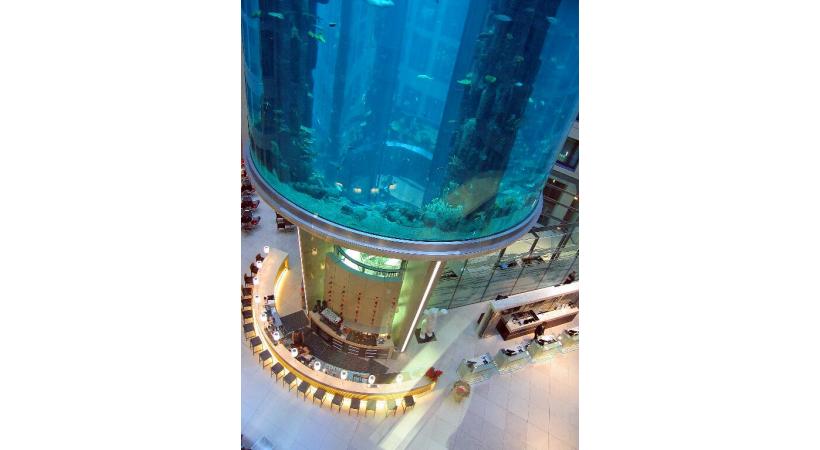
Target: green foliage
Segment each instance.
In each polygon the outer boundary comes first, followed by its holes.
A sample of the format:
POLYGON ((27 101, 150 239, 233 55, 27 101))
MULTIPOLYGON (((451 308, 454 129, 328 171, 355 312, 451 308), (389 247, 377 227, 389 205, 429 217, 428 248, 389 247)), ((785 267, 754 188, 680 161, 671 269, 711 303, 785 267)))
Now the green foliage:
POLYGON ((461 205, 457 206, 453 206, 449 204, 441 198, 436 198, 426 206, 425 211, 422 218, 425 224, 429 226, 436 226, 444 231, 451 231, 455 229, 462 218, 463 212, 463 208, 461 205))

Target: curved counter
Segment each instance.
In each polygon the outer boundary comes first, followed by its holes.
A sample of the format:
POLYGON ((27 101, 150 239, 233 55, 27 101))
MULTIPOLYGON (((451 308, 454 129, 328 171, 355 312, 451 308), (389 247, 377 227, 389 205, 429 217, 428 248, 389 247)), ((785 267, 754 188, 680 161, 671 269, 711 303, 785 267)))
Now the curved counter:
POLYGON ((391 357, 394 349, 392 341, 387 340, 385 344, 373 346, 355 342, 345 339, 340 336, 329 326, 321 320, 321 316, 317 313, 311 312, 309 315, 312 328, 316 331, 319 336, 339 351, 360 357, 367 358, 377 358, 386 359, 391 357))
MULTIPOLYGON (((264 312, 264 302, 253 302, 252 309, 253 325, 256 333, 262 340, 263 350, 268 350, 275 360, 300 379, 308 383, 315 388, 320 388, 333 395, 340 395, 347 398, 358 398, 364 400, 374 400, 401 399, 408 395, 421 396, 435 389, 435 383, 423 376, 418 379, 395 383, 372 385, 345 380, 309 368, 292 356, 288 348, 281 344, 275 344, 261 316, 264 312)), ((279 250, 271 249, 258 272, 259 284, 253 287, 253 295, 264 299, 266 295, 275 294, 277 301, 277 310, 279 300, 283 294, 279 290, 283 277, 287 276, 288 254, 279 250)))

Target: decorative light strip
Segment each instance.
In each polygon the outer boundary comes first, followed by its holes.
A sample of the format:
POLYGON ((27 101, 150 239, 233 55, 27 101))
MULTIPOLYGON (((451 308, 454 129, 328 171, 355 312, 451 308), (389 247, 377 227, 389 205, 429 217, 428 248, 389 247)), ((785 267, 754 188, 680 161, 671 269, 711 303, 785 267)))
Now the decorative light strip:
POLYGON ((423 308, 425 306, 427 298, 430 292, 432 285, 436 279, 437 275, 443 261, 437 261, 431 276, 416 313, 408 333, 402 346, 400 352, 404 352, 409 342, 410 337, 414 334, 415 326, 423 308))
POLYGON ((306 292, 305 273, 304 275, 305 264, 302 257, 301 253, 302 249, 301 236, 300 229, 297 225, 297 236, 299 248, 301 267, 302 288, 301 290, 304 295, 305 311, 309 311, 310 309, 308 305, 306 292))
POLYGON ((288 271, 288 269, 284 267, 275 281, 274 290, 276 300, 279 300, 281 297, 281 283, 283 278, 288 271))

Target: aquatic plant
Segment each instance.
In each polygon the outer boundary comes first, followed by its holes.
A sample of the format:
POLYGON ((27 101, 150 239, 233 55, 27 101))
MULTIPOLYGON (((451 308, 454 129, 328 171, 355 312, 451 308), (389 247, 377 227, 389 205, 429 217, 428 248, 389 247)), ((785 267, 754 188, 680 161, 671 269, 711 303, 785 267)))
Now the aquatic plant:
POLYGON ((524 204, 518 193, 513 190, 505 190, 499 194, 496 200, 494 209, 492 212, 494 217, 500 217, 508 215, 515 211, 522 209, 524 204))
POLYGON ((422 218, 425 225, 430 226, 435 226, 444 231, 451 231, 455 229, 462 218, 463 208, 461 205, 455 206, 449 204, 441 198, 436 198, 426 206, 422 218))

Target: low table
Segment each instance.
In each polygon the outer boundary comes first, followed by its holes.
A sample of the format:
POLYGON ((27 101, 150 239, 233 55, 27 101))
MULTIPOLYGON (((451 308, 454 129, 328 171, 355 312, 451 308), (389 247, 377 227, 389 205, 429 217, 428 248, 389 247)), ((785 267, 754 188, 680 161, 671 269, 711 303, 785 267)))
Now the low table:
POLYGON ((489 353, 487 353, 471 358, 462 360, 461 364, 459 365, 458 372, 461 380, 471 385, 485 380, 498 373, 498 369, 495 363, 489 353))
POLYGON ((499 350, 494 358, 494 361, 500 373, 510 373, 521 369, 530 363, 530 355, 522 345, 518 345, 510 348, 503 348, 499 350))

